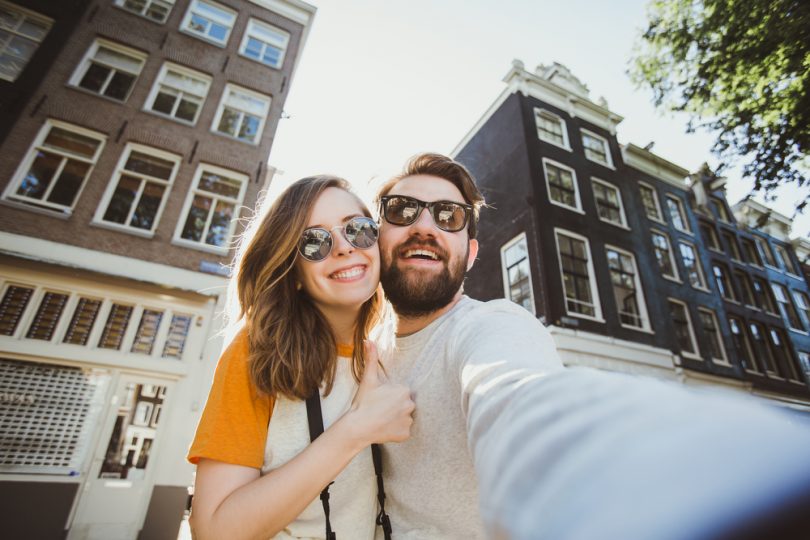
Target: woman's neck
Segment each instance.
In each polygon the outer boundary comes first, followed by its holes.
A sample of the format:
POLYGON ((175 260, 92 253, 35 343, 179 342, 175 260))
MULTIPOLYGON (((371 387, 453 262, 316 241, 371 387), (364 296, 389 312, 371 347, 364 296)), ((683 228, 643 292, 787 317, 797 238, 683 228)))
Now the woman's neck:
POLYGON ((321 309, 322 312, 330 326, 338 344, 344 344, 349 345, 353 343, 354 339, 354 334, 359 313, 359 309, 349 310, 336 309, 338 310, 321 309))

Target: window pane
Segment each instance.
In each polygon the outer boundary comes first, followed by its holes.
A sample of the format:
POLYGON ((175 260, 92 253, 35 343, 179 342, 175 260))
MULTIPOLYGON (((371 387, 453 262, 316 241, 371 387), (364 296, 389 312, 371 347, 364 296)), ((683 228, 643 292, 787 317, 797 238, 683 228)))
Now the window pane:
POLYGON ((28 339, 50 340, 52 337, 66 303, 68 299, 68 295, 54 292, 46 292, 43 297, 26 335, 28 339))
POLYGON ((155 219, 161 203, 166 186, 150 182, 146 185, 131 220, 130 225, 137 228, 147 230, 151 230, 155 224, 155 219))
POLYGON ((101 305, 101 301, 87 298, 80 298, 71 320, 63 341, 71 344, 82 345, 86 344, 101 305))
POLYGON ((113 76, 104 93, 108 97, 122 101, 125 100, 134 82, 136 77, 131 74, 117 71, 113 76))
POLYGON ((101 337, 98 346, 100 348, 114 349, 119 350, 133 309, 132 306, 113 304, 109 314, 101 337))
POLYGON ((131 352, 149 355, 151 353, 161 320, 163 315, 163 311, 144 309, 131 350, 131 352))
POLYGON ((164 180, 170 180, 175 164, 171 161, 136 151, 132 151, 124 167, 130 171, 139 173, 164 180))
POLYGON ((90 160, 94 158, 100 144, 99 140, 57 127, 52 127, 44 141, 43 145, 90 160))
POLYGON ((206 239, 207 244, 223 247, 227 247, 226 244, 230 235, 229 235, 231 223, 233 216, 234 204, 223 201, 218 201, 211 222, 206 239))
POLYGON ((62 157, 41 151, 38 151, 31 168, 21 182, 15 194, 25 197, 36 199, 41 199, 44 195, 63 159, 62 157))
POLYGON ((141 183, 140 179, 126 175, 122 175, 110 201, 102 220, 116 223, 125 224, 141 183))
POLYGON ((238 180, 219 175, 209 172, 203 172, 200 178, 198 189, 224 196, 234 199, 238 198, 242 183, 238 180))
POLYGON ((86 163, 73 160, 68 160, 50 194, 48 198, 48 202, 65 206, 72 206, 84 179, 89 171, 91 165, 86 163))
POLYGON ((112 70, 110 68, 97 64, 91 64, 78 84, 81 87, 99 94, 112 70))
POLYGON ((188 335, 193 317, 191 315, 179 314, 175 314, 172 318, 169 331, 165 343, 162 355, 165 358, 181 358, 186 340, 188 335))
POLYGON ((199 241, 202 237, 208 215, 211 205, 211 199, 206 197, 199 196, 195 196, 189 211, 188 216, 181 235, 182 238, 195 241, 199 241))
POLYGON ((21 317, 24 311, 27 306, 34 289, 20 286, 11 285, 7 288, 0 305, 0 335, 10 336, 14 334, 21 317))

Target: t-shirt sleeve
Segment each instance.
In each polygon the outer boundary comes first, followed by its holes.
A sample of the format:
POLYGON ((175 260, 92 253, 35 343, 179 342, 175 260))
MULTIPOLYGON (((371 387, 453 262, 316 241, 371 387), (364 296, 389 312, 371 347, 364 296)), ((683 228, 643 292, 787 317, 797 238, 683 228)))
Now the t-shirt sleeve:
POLYGON ((273 403, 272 398, 258 392, 250 379, 248 365, 248 347, 247 332, 243 328, 219 359, 210 392, 187 457, 188 461, 195 464, 204 458, 255 468, 262 468, 269 421, 273 403))

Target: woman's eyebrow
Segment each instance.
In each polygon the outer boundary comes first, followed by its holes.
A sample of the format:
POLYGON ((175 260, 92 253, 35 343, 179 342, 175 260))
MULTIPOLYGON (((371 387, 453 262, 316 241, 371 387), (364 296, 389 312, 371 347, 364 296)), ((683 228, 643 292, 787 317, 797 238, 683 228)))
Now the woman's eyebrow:
MULTIPOLYGON (((353 213, 342 218, 340 222, 344 224, 354 218, 359 217, 367 217, 361 213, 353 213)), ((307 226, 306 228, 319 228, 328 229, 330 228, 322 224, 318 223, 319 224, 312 224, 307 226)))

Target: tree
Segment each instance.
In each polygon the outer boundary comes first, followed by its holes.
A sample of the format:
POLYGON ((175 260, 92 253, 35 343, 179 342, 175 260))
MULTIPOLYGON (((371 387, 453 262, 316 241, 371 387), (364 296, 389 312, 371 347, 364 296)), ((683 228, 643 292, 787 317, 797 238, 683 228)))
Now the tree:
MULTIPOLYGON (((711 151, 719 158, 721 171, 739 158, 744 161, 743 175, 754 180, 754 192, 768 196, 779 185, 793 183, 808 186, 810 135, 810 0, 653 0, 648 7, 648 27, 637 42, 630 68, 630 76, 637 86, 652 88, 655 106, 671 111, 681 111, 689 114, 688 133, 700 127, 715 132, 717 137, 711 151)), ((797 202, 797 211, 802 211, 810 196, 797 202)))

